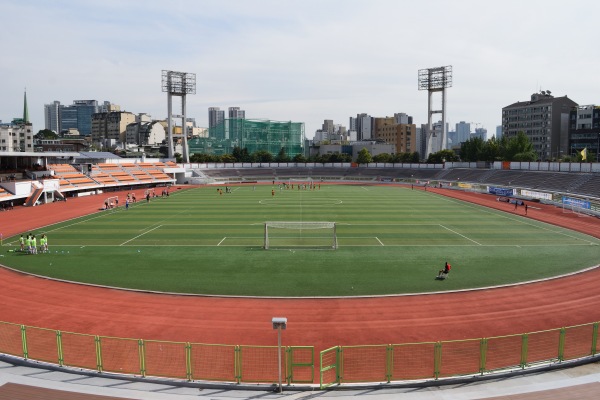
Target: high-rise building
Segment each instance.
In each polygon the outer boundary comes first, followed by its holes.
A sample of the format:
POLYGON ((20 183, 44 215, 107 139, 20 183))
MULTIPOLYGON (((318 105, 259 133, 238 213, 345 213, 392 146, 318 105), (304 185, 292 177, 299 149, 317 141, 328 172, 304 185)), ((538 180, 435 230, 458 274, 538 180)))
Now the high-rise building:
POLYGON ((241 110, 240 107, 229 107, 228 110, 228 118, 231 119, 245 119, 245 110, 241 110))
POLYGON ((334 130, 334 125, 333 120, 324 120, 324 122, 322 126, 322 131, 326 132, 329 134, 333 134, 334 130))
POLYGON ((412 153, 417 151, 416 128, 415 124, 403 123, 399 123, 396 121, 412 121, 412 118, 403 113, 404 118, 398 118, 399 114, 395 114, 394 117, 374 118, 373 139, 383 139, 386 143, 394 145, 395 149, 395 153, 412 153))
POLYGON ((53 131, 56 133, 60 132, 60 101, 53 101, 52 103, 44 105, 44 109, 45 129, 53 131))
POLYGON ((59 128, 61 132, 72 130, 77 130, 78 126, 77 121, 77 108, 71 104, 70 106, 60 105, 59 114, 60 123, 59 128))
POLYGON ((550 91, 543 91, 532 94, 530 100, 518 102, 502 108, 502 128, 503 136, 514 137, 521 131, 529 138, 540 160, 548 160, 559 157, 561 153, 568 154, 569 150, 568 122, 571 109, 579 105, 566 96, 560 97, 553 97, 550 91))
POLYGON ((474 133, 471 134, 471 138, 475 138, 475 137, 479 138, 484 141, 488 140, 487 139, 487 129, 483 128, 476 128, 474 133))
POLYGON ((496 129, 496 140, 500 140, 502 137, 502 126, 497 126, 496 129))
POLYGON ((413 117, 408 115, 404 113, 395 113, 394 116, 395 123, 400 124, 412 124, 413 122, 413 117))
POLYGON ((225 120, 225 112, 218 107, 209 107, 208 112, 208 120, 209 122, 208 127, 210 128, 214 128, 225 120))
MULTIPOLYGON (((74 100, 72 105, 61 105, 60 102, 56 101, 52 104, 57 104, 58 108, 58 117, 57 132, 72 130, 77 129, 81 135, 91 135, 92 114, 100 112, 102 107, 98 106, 98 101, 94 100, 74 100)), ((45 116, 47 110, 50 112, 51 108, 46 108, 52 105, 45 105, 45 116)), ((46 116, 48 120, 51 117, 46 116)))
POLYGON ((373 122, 373 118, 369 115, 365 113, 357 114, 356 122, 357 140, 369 140, 372 138, 373 122))
POLYGON ((228 118, 229 124, 229 133, 228 131, 229 136, 226 138, 236 138, 241 136, 243 129, 244 124, 242 122, 245 118, 245 111, 240 109, 240 107, 229 107, 228 112, 229 120, 228 118))
POLYGON ((352 131, 356 131, 356 123, 357 119, 353 117, 349 117, 349 128, 348 130, 352 131))
POLYGON ((600 106, 594 105, 582 105, 571 109, 569 117, 569 155, 576 156, 586 149, 587 153, 586 161, 593 161, 600 162, 600 106))
POLYGON ((110 139, 117 142, 126 143, 126 129, 128 125, 136 121, 136 115, 132 113, 118 111, 120 112, 100 113, 96 113, 92 115, 92 126, 91 133, 93 141, 100 142, 105 139, 110 139))
POLYGON ((94 100, 74 100, 73 105, 77 110, 77 128, 81 134, 86 136, 91 134, 91 128, 92 114, 99 112, 98 101, 94 100))
POLYGON ((471 130, 470 125, 471 124, 464 121, 460 121, 460 122, 456 124, 456 142, 458 143, 453 143, 455 146, 460 144, 461 143, 468 141, 470 138, 471 130))

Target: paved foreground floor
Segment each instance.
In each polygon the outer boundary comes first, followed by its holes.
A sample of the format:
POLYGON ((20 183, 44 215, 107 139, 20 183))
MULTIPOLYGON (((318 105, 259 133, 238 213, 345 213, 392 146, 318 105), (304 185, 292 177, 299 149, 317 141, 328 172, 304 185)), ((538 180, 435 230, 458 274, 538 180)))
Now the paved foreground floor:
POLYGON ((106 378, 99 375, 86 376, 57 370, 50 370, 12 364, 8 362, 0 361, 0 400, 33 400, 37 399, 52 400, 162 399, 169 400, 208 399, 212 400, 251 399, 328 399, 343 400, 361 398, 372 400, 389 400, 399 398, 409 400, 474 400, 478 399, 499 400, 559 400, 563 399, 594 400, 600 398, 600 362, 569 368, 476 382, 417 388, 408 388, 404 387, 375 389, 371 387, 324 391, 296 390, 284 387, 283 393, 276 393, 265 389, 257 390, 249 386, 238 390, 229 390, 223 387, 201 388, 175 386, 166 381, 158 383, 132 381, 106 378))

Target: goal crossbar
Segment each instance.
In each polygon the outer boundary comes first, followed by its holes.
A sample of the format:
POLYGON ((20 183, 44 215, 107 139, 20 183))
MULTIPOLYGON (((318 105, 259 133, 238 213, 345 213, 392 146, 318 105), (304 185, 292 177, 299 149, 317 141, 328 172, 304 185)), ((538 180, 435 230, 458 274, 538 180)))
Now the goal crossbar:
MULTIPOLYGON (((269 250, 270 244, 270 229, 292 231, 305 231, 325 229, 330 231, 326 237, 321 239, 322 242, 325 238, 326 246, 337 250, 336 222, 316 221, 267 221, 264 226, 264 248, 269 250)), ((295 244, 294 243, 293 237, 286 241, 286 247, 294 247, 299 245, 295 244)))
POLYGON ((303 222, 295 221, 272 221, 268 222, 265 222, 265 226, 268 227, 284 229, 302 230, 303 229, 324 229, 335 228, 335 222, 309 222, 301 221, 303 222))

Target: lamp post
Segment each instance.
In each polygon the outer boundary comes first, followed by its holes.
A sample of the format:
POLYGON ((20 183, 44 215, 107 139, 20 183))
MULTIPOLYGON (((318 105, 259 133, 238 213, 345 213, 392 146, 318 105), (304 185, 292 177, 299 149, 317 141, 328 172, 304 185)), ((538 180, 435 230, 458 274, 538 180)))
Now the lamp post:
POLYGON ((287 318, 283 317, 272 317, 272 324, 274 330, 275 328, 278 332, 278 369, 279 389, 279 393, 282 393, 282 375, 281 358, 282 360, 281 351, 281 330, 285 330, 287 326, 287 318))

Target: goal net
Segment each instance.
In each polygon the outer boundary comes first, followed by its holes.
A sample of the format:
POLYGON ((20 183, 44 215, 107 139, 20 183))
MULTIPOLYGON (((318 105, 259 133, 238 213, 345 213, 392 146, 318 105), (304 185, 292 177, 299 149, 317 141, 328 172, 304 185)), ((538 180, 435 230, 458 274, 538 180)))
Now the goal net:
POLYGON ((104 203, 105 208, 108 209, 114 208, 118 206, 118 196, 107 197, 104 203))
POLYGON ((337 249, 336 222, 307 222, 285 221, 272 221, 270 222, 265 222, 264 231, 264 249, 277 248, 296 248, 319 249, 337 249))
POLYGON ((571 213, 575 214, 580 217, 588 217, 588 215, 590 204, 588 200, 579 199, 575 198, 569 198, 563 197, 562 202, 562 213, 571 213))

